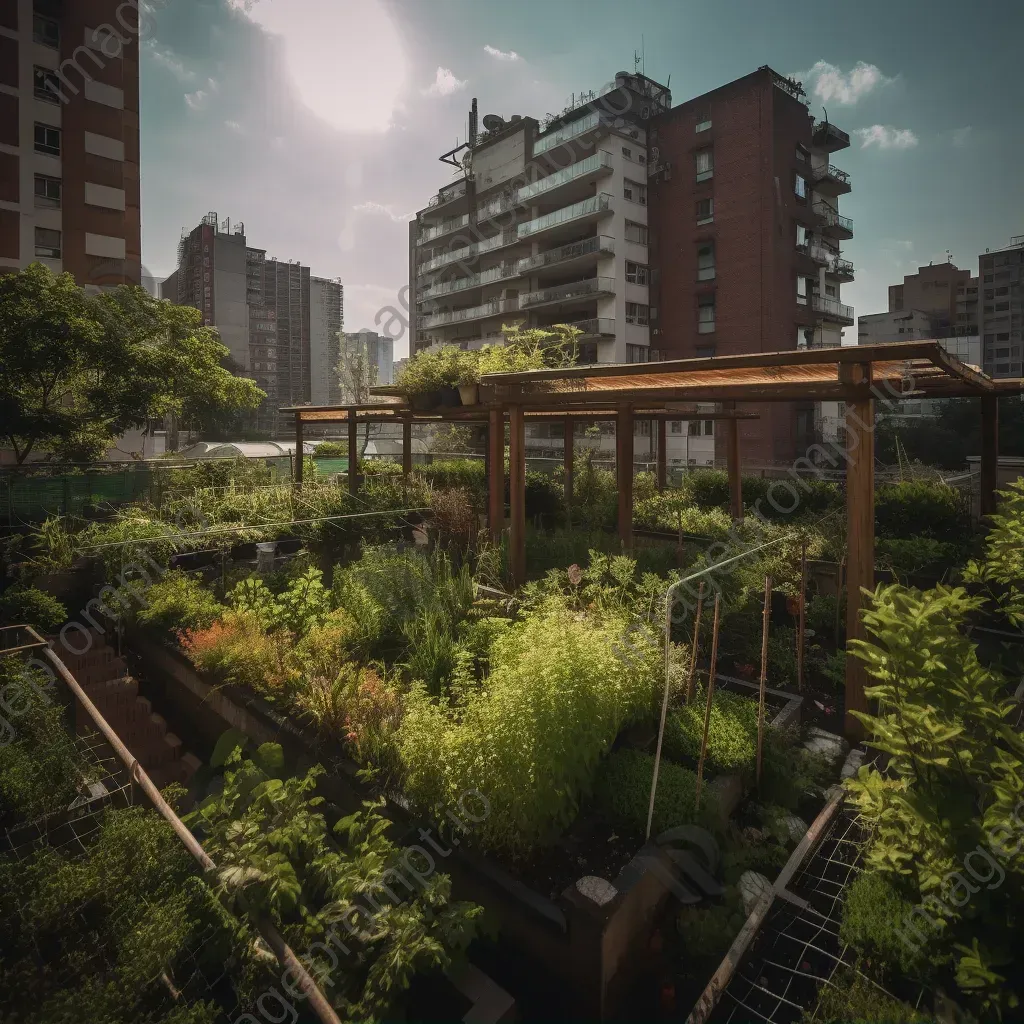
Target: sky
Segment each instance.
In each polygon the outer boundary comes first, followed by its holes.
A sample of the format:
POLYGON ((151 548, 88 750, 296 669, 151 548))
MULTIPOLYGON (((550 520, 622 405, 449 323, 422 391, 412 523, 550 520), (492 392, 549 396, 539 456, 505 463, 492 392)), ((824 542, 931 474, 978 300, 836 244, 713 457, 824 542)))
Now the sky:
MULTIPOLYGON (((143 260, 147 273, 162 279, 174 270, 178 239, 209 211, 244 224, 249 244, 310 266, 315 275, 343 279, 346 330, 397 328, 391 308, 404 315, 402 289, 408 282, 408 221, 453 174, 437 157, 465 139, 470 98, 479 97, 479 111, 542 117, 565 106, 571 94, 603 86, 642 53, 646 75, 669 85, 677 104, 767 65, 804 83, 811 111, 851 133, 852 146, 832 158, 852 176, 853 192, 840 200, 841 211, 854 219, 855 236, 843 246, 858 275, 841 293, 858 315, 887 309, 886 288, 923 265, 948 259, 977 273, 977 255, 1024 232, 1024 89, 1018 50, 1024 35, 1024 0, 821 0, 469 0, 149 0, 156 10, 142 41, 141 110, 143 260)), ((407 353, 408 334, 395 341, 396 358, 407 353)))

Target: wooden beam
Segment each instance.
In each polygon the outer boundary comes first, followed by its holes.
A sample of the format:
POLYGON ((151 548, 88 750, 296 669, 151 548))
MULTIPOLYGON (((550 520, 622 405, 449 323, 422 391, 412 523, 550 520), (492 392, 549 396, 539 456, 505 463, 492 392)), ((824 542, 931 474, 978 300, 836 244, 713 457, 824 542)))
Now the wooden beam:
POLYGON ((504 416, 500 409, 495 408, 490 411, 488 431, 488 467, 487 471, 488 489, 488 523, 491 540, 495 543, 499 542, 504 525, 505 512, 504 495, 504 416))
POLYGON ((348 485, 350 494, 356 494, 358 490, 358 474, 359 470, 357 448, 358 450, 358 421, 354 415, 348 419, 348 485))
POLYGON ((510 436, 510 566, 514 583, 519 586, 526 581, 526 558, 525 459, 525 423, 522 406, 512 405, 509 410, 510 436))
POLYGON ((301 489, 303 484, 303 421, 300 413, 295 413, 295 428, 296 440, 295 457, 293 465, 293 482, 296 489, 301 489))
POLYGON ((634 460, 633 413, 630 406, 624 405, 619 410, 616 423, 616 465, 618 500, 618 534, 624 550, 633 550, 633 480, 634 460))
POLYGON ((661 417, 657 422, 657 487, 659 491, 664 491, 667 486, 667 420, 661 417))
POLYGON ((574 420, 567 416, 563 421, 563 456, 564 478, 564 499, 567 512, 571 509, 573 501, 574 485, 574 420))
POLYGON ((737 420, 726 420, 726 453, 730 500, 730 513, 734 521, 742 521, 743 517, 742 481, 739 430, 739 424, 737 420))
POLYGON ((403 476, 408 478, 411 473, 413 464, 412 459, 412 423, 411 419, 405 419, 402 425, 402 468, 403 476))
MULTIPOLYGON (((847 554, 847 640, 866 639, 866 631, 860 616, 863 600, 861 589, 874 590, 874 398, 863 398, 847 404, 845 427, 847 468, 846 475, 848 549, 847 554)), ((845 695, 845 733, 852 743, 863 738, 863 726, 850 712, 868 710, 864 691, 869 682, 864 661, 848 653, 846 660, 845 695)))
POLYGON ((996 512, 997 503, 999 442, 998 413, 998 399, 994 396, 981 398, 982 427, 981 431, 980 474, 980 511, 982 516, 990 516, 996 512))

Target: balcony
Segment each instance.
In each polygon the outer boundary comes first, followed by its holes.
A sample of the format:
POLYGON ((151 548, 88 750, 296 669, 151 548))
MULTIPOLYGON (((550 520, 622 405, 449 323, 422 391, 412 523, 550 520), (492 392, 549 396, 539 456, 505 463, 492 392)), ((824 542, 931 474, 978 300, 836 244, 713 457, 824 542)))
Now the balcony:
POLYGON ((615 337, 615 318, 592 318, 574 322, 570 325, 582 331, 577 340, 582 341, 601 338, 615 337))
POLYGON ((417 266, 417 274, 422 275, 433 271, 447 265, 469 259, 481 253, 512 244, 517 241, 517 236, 514 231, 509 231, 458 249, 450 250, 436 257, 417 266))
POLYGON ((832 250, 827 247, 812 242, 801 248, 810 258, 814 262, 827 267, 838 257, 838 252, 832 250))
POLYGON ((612 196, 606 193, 600 193, 587 199, 518 225, 516 229, 517 237, 521 239, 532 236, 568 223, 577 223, 588 218, 596 218, 610 212, 612 196))
POLYGON ((477 208, 475 218, 477 222, 485 221, 497 215, 515 209, 517 202, 515 193, 508 192, 494 198, 477 208))
POLYGON ((834 197, 849 193, 852 189, 849 174, 832 164, 826 164, 814 170, 812 174, 812 184, 815 190, 822 194, 834 197))
POLYGON ((838 237, 849 239, 853 237, 853 222, 851 218, 844 217, 831 207, 822 202, 816 202, 813 207, 814 212, 820 219, 824 230, 838 237))
POLYGON ((519 301, 520 308, 538 307, 544 305, 571 301, 580 298, 614 294, 614 279, 603 277, 591 278, 520 294, 519 301))
POLYGON ((819 121, 814 124, 812 131, 812 143, 815 148, 830 153, 850 147, 850 138, 848 134, 827 121, 819 121))
POLYGON ((469 215, 465 214, 461 216, 448 218, 438 224, 421 231, 417 240, 418 245, 425 245, 439 238, 468 226, 469 222, 469 215))
POLYGON ((522 272, 518 268, 496 267, 486 271, 432 285, 420 291, 417 295, 417 301, 424 301, 444 295, 467 290, 508 278, 520 276, 522 272))
POLYGON ((827 273, 829 273, 844 281, 852 281, 855 275, 854 271, 854 267, 851 261, 837 257, 827 269, 827 273))
POLYGON ((418 329, 424 330, 449 324, 481 319, 518 310, 518 300, 503 300, 495 299, 477 306, 448 312, 419 316, 417 325, 418 329))
POLYGON ((428 205, 428 209, 435 209, 449 204, 465 196, 467 191, 467 182, 461 181, 440 190, 436 196, 432 197, 428 205))
POLYGON ((574 182, 594 180, 603 175, 612 173, 613 165, 611 154, 599 152, 519 189, 517 195, 517 203, 526 203, 555 190, 564 185, 574 182))
POLYGON ((590 131, 595 130, 600 126, 600 117, 598 111, 594 111, 589 114, 560 128, 556 131, 544 136, 536 138, 533 145, 533 154, 536 156, 570 140, 574 139, 590 131))
POLYGON ((525 274, 538 271, 551 266, 558 266, 580 260, 589 255, 599 254, 614 255, 614 239, 609 236, 598 235, 584 240, 570 243, 520 260, 518 264, 518 273, 525 274))
POLYGON ((820 314, 827 320, 849 326, 854 324, 854 311, 852 306, 841 303, 838 299, 827 296, 817 295, 811 295, 811 309, 820 314))

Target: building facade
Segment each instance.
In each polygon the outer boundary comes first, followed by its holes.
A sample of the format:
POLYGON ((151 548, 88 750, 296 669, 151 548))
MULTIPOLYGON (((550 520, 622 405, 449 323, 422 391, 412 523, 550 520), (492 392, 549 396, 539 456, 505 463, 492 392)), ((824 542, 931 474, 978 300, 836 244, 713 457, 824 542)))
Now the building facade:
POLYGON ((0 0, 0 272, 19 270, 38 260, 57 272, 69 271, 81 285, 93 289, 141 281, 138 22, 129 5, 111 0, 0 0))
MULTIPOLYGON (((650 128, 650 206, 653 345, 668 357, 706 357, 841 345, 843 329, 854 324, 853 309, 841 301, 841 286, 853 279, 854 267, 842 254, 842 243, 853 236, 853 221, 839 212, 840 198, 853 189, 849 175, 831 162, 833 154, 849 146, 849 135, 829 122, 815 122, 808 111, 801 86, 766 67, 660 114, 650 128)), ((775 403, 751 408, 761 419, 740 424, 744 460, 765 463, 788 462, 838 425, 838 408, 775 403)))
POLYGON ((972 278, 970 271, 957 268, 951 261, 919 268, 917 274, 905 276, 902 284, 892 285, 888 288, 888 312, 920 311, 928 315, 932 323, 933 337, 949 337, 957 334, 978 335, 978 278, 972 278))
POLYGON ((340 281, 312 277, 310 269, 295 261, 281 262, 247 243, 243 224, 220 223, 214 211, 182 238, 179 245, 177 270, 161 285, 161 297, 176 303, 193 306, 202 312, 204 325, 216 327, 237 373, 253 379, 268 395, 258 410, 248 416, 247 427, 260 434, 281 434, 292 426, 280 421, 279 407, 312 403, 313 399, 313 352, 325 351, 333 331, 335 337, 343 325, 343 288, 340 281))
POLYGON ((979 256, 981 300, 980 327, 983 343, 984 371, 994 377, 1022 377, 1022 347, 1024 343, 1024 234, 1012 238, 1007 247, 984 253, 979 256))
POLYGON ((364 329, 357 332, 342 332, 338 329, 329 335, 323 348, 318 344, 313 344, 313 382, 312 405, 339 405, 353 400, 352 391, 375 385, 387 385, 394 382, 393 338, 364 329), (346 371, 341 368, 350 360, 350 370, 346 371))

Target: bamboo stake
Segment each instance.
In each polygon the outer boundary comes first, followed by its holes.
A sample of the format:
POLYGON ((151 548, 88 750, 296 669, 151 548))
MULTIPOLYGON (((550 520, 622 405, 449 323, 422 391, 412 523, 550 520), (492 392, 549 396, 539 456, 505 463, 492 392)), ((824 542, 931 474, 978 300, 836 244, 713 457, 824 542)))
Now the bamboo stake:
POLYGON ((702 785, 703 769, 709 733, 709 728, 716 672, 719 628, 720 594, 716 592, 715 599, 711 661, 710 665, 703 733, 697 772, 695 807, 695 811, 699 810, 702 785))
POLYGON ((768 638, 772 581, 770 576, 766 576, 765 583, 762 630, 761 665, 759 687, 758 723, 757 742, 756 781, 759 790, 761 781, 766 689, 768 638))
POLYGON ((800 589, 798 601, 797 657, 797 683, 798 691, 802 691, 803 685, 804 655, 805 642, 806 610, 807 564, 806 557, 807 543, 805 538, 801 546, 800 577, 800 589))
POLYGON ((699 641, 699 632, 703 599, 704 582, 701 581, 698 592, 697 605, 690 664, 688 674, 685 702, 688 704, 692 698, 693 694, 695 670, 697 661, 699 641))

